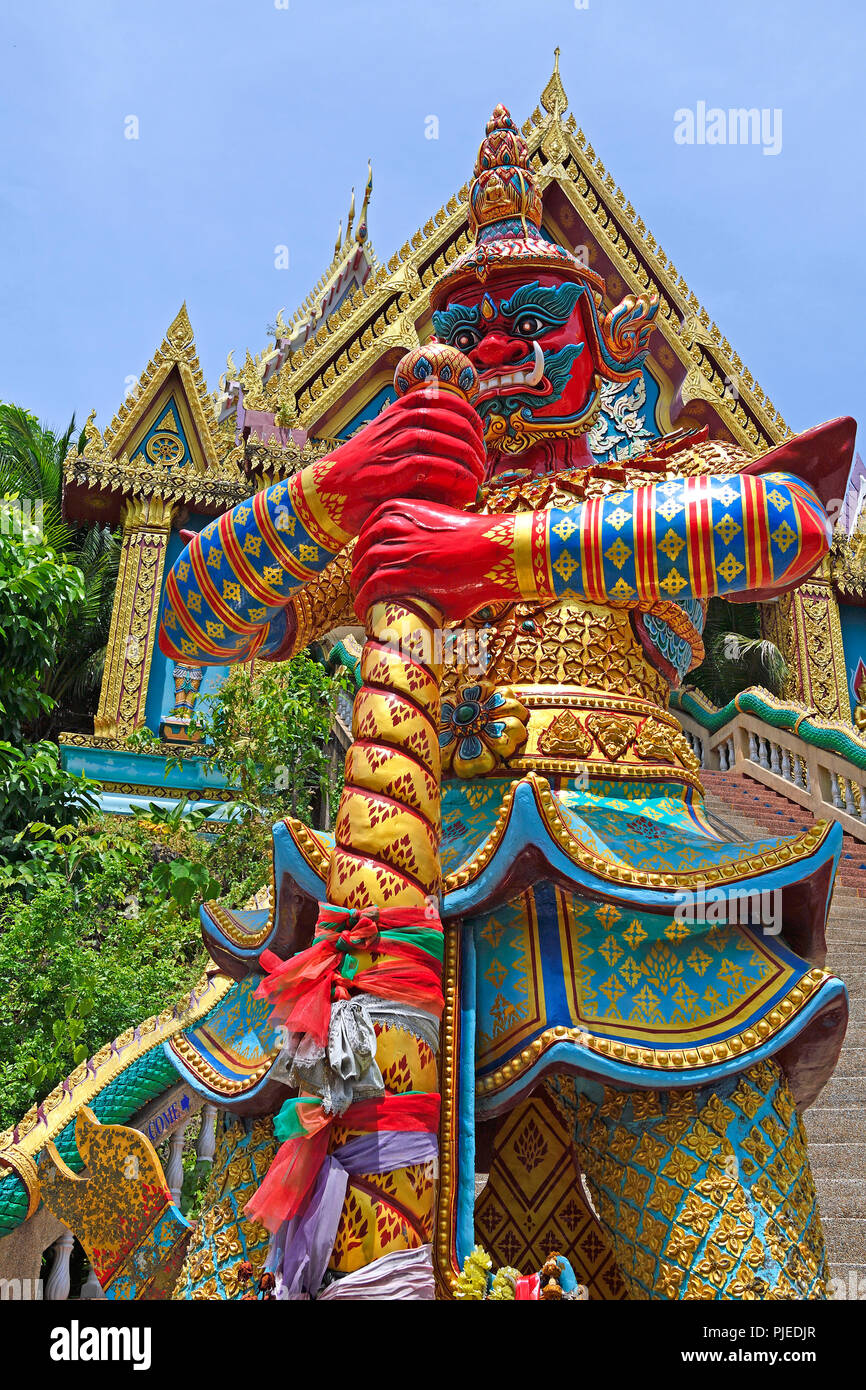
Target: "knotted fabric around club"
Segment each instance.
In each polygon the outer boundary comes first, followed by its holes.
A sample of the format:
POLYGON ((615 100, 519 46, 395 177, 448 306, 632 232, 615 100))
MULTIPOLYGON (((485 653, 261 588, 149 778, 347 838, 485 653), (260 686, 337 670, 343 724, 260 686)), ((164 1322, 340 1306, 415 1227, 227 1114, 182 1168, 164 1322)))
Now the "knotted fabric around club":
MULTIPOLYGON (((245 1208, 247 1217, 260 1221, 274 1234, 284 1222, 291 1220, 301 1211, 327 1156, 331 1128, 337 1117, 325 1111, 321 1098, 305 1096, 286 1100, 273 1124, 276 1137, 283 1141, 262 1183, 245 1208)), ((373 1133, 380 1131, 437 1133, 441 1098, 438 1093, 409 1092, 402 1095, 386 1095, 379 1099, 353 1104, 339 1120, 353 1129, 373 1133)))
POLYGON ((349 998, 351 991, 359 991, 421 1008, 439 1016, 443 1007, 441 984, 443 939, 439 917, 419 908, 346 910, 322 904, 312 945, 285 962, 268 950, 262 953, 261 964, 267 973, 255 994, 273 1002, 272 1024, 285 1026, 291 1033, 308 1036, 323 1049, 327 1041, 332 1002, 349 998), (361 967, 360 955, 372 957, 370 965, 361 967))

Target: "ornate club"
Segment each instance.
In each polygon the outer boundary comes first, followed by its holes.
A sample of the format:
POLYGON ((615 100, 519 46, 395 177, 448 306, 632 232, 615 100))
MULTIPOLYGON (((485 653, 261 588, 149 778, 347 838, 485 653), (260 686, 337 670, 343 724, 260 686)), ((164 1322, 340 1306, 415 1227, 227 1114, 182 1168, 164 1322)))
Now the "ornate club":
MULTIPOLYGON (((361 667, 363 685, 355 699, 353 723, 354 742, 346 757, 344 786, 337 814, 335 840, 327 884, 327 900, 336 907, 421 906, 439 892, 440 788, 439 730, 443 616, 434 606, 413 597, 373 604, 366 615, 366 638, 361 667)), ((394 384, 399 395, 435 384, 438 390, 454 392, 471 402, 478 396, 478 373, 464 355, 448 345, 432 343, 406 354, 396 369, 394 384)))

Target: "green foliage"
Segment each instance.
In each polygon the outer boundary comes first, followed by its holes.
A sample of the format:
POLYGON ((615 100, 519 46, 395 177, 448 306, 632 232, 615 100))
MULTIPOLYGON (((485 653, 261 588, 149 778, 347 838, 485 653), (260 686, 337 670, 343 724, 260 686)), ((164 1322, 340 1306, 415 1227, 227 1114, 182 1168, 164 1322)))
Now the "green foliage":
POLYGON ((136 806, 132 808, 133 817, 143 825, 167 834, 173 834, 183 829, 195 831, 201 828, 213 814, 212 809, 196 807, 184 801, 179 801, 170 807, 164 807, 155 802, 148 803, 147 807, 136 806))
POLYGON ((26 831, 27 859, 0 867, 0 1129, 13 1122, 84 1059, 127 1028, 174 1002, 199 978, 208 960, 199 935, 198 908, 202 899, 217 898, 232 908, 243 906, 269 879, 270 826, 247 817, 226 824, 219 835, 202 834, 203 812, 181 805, 166 812, 156 804, 130 820, 96 814, 84 822, 59 826, 31 822, 26 831))
POLYGON ((153 872, 153 881, 157 889, 183 908, 189 908, 194 899, 202 901, 216 896, 220 890, 220 882, 213 877, 205 864, 179 858, 167 862, 163 861, 156 865, 153 872))
MULTIPOLYGON (((130 818, 108 817, 93 811, 91 788, 81 779, 70 779, 58 766, 56 748, 46 742, 24 752, 0 745, 0 777, 10 789, 8 826, 0 816, 0 1128, 16 1120, 88 1055, 129 1027, 176 1000, 200 975, 207 958, 199 940, 198 909, 202 900, 217 898, 228 907, 244 907, 270 879, 271 823, 288 812, 309 818, 317 795, 335 785, 329 741, 340 680, 330 677, 318 663, 301 656, 286 666, 234 671, 199 721, 209 762, 243 790, 230 819, 217 822, 211 812, 181 802, 168 809, 153 801, 130 818)), ((143 738, 138 743, 150 751, 154 742, 143 738)))
MULTIPOLYGON (((42 550, 58 564, 77 570, 76 595, 67 618, 60 623, 49 624, 49 648, 42 652, 37 686, 40 697, 24 720, 29 724, 38 719, 38 731, 44 734, 60 726, 65 718, 92 714, 100 685, 119 558, 119 537, 106 527, 73 524, 62 516, 63 462, 75 443, 74 417, 64 434, 56 434, 19 407, 0 404, 0 506, 4 514, 8 536, 20 550, 31 550, 31 542, 23 545, 25 529, 35 521, 42 550)), ((14 608, 20 622, 40 620, 38 608, 31 613, 28 593, 22 593, 14 608)), ((4 600, 0 588, 0 633, 3 629, 4 600)))
POLYGON ((43 828, 68 826, 91 815, 97 805, 95 797, 96 784, 67 772, 60 766, 59 751, 54 744, 43 742, 21 749, 3 741, 0 745, 0 890, 14 886, 29 890, 47 881, 43 869, 46 857, 44 844, 39 831, 28 830, 32 823, 43 828))
POLYGON ((195 1153, 185 1152, 183 1158, 183 1176, 180 1205, 182 1213, 193 1222, 202 1216, 204 1211, 204 1200, 211 1171, 211 1164, 197 1160, 195 1153))
POLYGON ((710 599, 704 633, 705 659, 688 677, 688 684, 698 689, 716 706, 723 706, 745 689, 758 685, 775 695, 781 695, 788 672, 783 656, 775 644, 761 637, 759 605, 755 604, 735 604, 720 598, 710 599))
POLYGON ((319 662, 303 654, 284 664, 258 663, 251 677, 248 668, 235 668, 215 696, 205 698, 206 709, 195 721, 209 754, 208 766, 219 770, 231 784, 239 786, 243 800, 268 807, 274 818, 282 812, 309 820, 315 794, 326 790, 332 772, 329 744, 341 679, 329 675, 319 662))
POLYGON ((0 1128, 11 1123, 87 1056, 126 1029, 179 998, 201 974, 205 961, 192 908, 161 890, 159 879, 163 863, 147 840, 133 826, 116 826, 100 818, 81 830, 40 828, 36 836, 46 847, 40 889, 24 903, 18 894, 4 894, 0 911, 0 1128))
MULTIPOLYGON (((81 571, 60 559, 39 535, 38 527, 23 523, 0 528, 0 739, 18 743, 26 730, 53 706, 46 677, 65 630, 85 597, 81 571)), ((10 512, 1 512, 5 523, 10 512)))

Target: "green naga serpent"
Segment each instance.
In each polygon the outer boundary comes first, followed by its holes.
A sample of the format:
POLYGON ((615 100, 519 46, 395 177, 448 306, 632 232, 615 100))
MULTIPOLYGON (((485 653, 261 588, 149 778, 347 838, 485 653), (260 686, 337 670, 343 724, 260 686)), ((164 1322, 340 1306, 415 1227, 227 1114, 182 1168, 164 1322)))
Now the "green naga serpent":
POLYGON ((844 985, 823 970, 825 925, 842 838, 838 825, 751 844, 726 841, 706 816, 697 762, 669 708, 670 694, 702 656, 701 630, 709 597, 761 598, 789 590, 812 572, 829 547, 828 498, 842 495, 853 449, 853 421, 834 421, 758 457, 695 432, 664 439, 624 464, 598 464, 586 443, 603 385, 640 374, 657 301, 633 295, 606 311, 602 278, 541 232, 541 203, 520 132, 500 105, 487 125, 470 194, 471 246, 433 286, 435 345, 397 369, 398 400, 331 456, 228 513, 195 538, 168 577, 160 640, 166 654, 189 663, 284 659, 353 614, 370 617, 344 795, 333 836, 288 821, 274 827, 274 900, 269 913, 203 908, 204 935, 217 969, 181 1013, 149 1021, 149 1033, 119 1040, 9 1138, 1 1195, 23 1215, 40 1193, 76 1223, 73 1114, 83 1100, 101 1122, 122 1121, 180 1077, 227 1114, 203 1217, 192 1232, 168 1231, 176 1298, 241 1298, 248 1272, 283 1298, 454 1297, 485 1283, 459 1274, 473 1250, 475 1168, 491 1174, 478 1205, 478 1232, 518 1297, 537 1298, 546 1249, 530 1233, 534 1183, 557 1187, 557 1249, 594 1296, 661 1299, 824 1298, 827 1260, 800 1115, 831 1075, 848 1018, 844 985), (45 1138, 56 1138, 61 1187, 33 1157, 45 1138), (714 888, 713 920, 678 910, 714 888), (769 929, 759 914, 768 894, 781 906, 769 929), (598 1256, 579 1237, 591 1227, 598 1256))

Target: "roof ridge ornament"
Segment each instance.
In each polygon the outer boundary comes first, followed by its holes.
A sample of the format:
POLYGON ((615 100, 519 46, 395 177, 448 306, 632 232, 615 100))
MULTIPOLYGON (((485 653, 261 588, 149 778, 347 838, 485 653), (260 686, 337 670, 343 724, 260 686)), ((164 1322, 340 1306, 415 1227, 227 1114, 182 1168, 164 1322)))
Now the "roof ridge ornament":
POLYGON ((368 234, 367 217, 373 186, 372 163, 370 158, 368 162, 368 177, 365 192, 355 239, 359 244, 363 244, 367 239, 368 234))
POLYGON ((540 102, 543 108, 559 122, 568 110, 569 102, 561 78, 559 68, 560 48, 556 47, 554 51, 554 70, 541 95, 540 102))
POLYGON ((244 366, 241 370, 238 378, 243 394, 243 402, 245 410, 267 409, 267 403, 264 396, 262 376, 258 365, 247 348, 244 366))
POLYGON ((176 350, 182 350, 190 345, 193 340, 193 332, 185 300, 168 329, 166 335, 166 339, 176 350))

